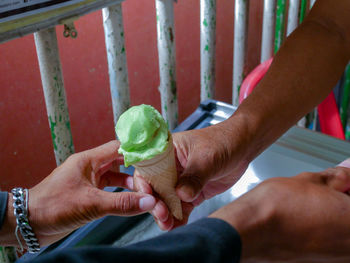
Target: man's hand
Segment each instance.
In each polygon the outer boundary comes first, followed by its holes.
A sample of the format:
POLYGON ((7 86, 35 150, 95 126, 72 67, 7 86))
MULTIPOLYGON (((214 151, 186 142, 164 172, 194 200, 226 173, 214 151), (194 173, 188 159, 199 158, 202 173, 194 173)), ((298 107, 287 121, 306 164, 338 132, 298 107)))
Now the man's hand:
MULTIPOLYGON (((50 244, 60 239, 81 226, 91 221, 107 215, 129 216, 144 213, 151 210, 156 204, 154 197, 146 194, 130 192, 112 193, 101 190, 107 186, 117 186, 133 190, 133 180, 131 176, 119 172, 119 165, 123 163, 123 159, 117 152, 119 145, 119 141, 112 141, 99 147, 70 156, 67 160, 40 183, 33 188, 29 190, 29 221, 38 239, 41 246, 50 244)), ((2 231, 14 228, 10 232, 14 239, 14 234, 15 221, 7 222, 7 227, 2 229, 2 231)), ((8 216, 12 218, 12 197, 10 194, 9 199, 8 216)))
MULTIPOLYGON (((217 125, 201 130, 185 132, 173 136, 179 162, 179 184, 176 192, 182 200, 193 206, 197 205, 204 200, 224 191, 233 185, 245 171, 247 165, 293 125, 322 101, 327 96, 339 79, 350 58, 350 22, 348 18, 350 14, 350 1, 344 0, 335 1, 331 0, 318 0, 302 25, 290 35, 276 55, 269 71, 247 99, 243 101, 231 118, 217 125)), ((162 203, 158 202, 153 214, 162 229, 170 229, 173 223, 162 203)), ((185 221, 187 211, 191 207, 184 207, 185 221)))
POLYGON ((235 201, 212 214, 211 217, 223 219, 230 224, 240 233, 242 241, 242 262, 276 261, 281 262, 349 262, 350 258, 350 197, 348 193, 350 186, 350 169, 343 167, 335 167, 319 173, 304 173, 291 178, 277 178, 269 179, 235 201))
MULTIPOLYGON (((235 142, 233 138, 227 135, 225 130, 220 124, 199 130, 195 130, 172 134, 176 153, 177 169, 179 178, 176 190, 178 195, 182 201, 184 219, 180 222, 172 217, 163 201, 158 200, 156 205, 152 212, 159 227, 165 231, 186 223, 190 214, 194 207, 200 204, 204 201, 228 189, 237 181, 247 168, 249 162, 244 159, 244 153, 235 142), (230 149, 236 149, 235 153, 230 149)), ((135 189, 145 193, 152 194, 152 188, 135 172, 135 189)), ((242 140, 243 136, 236 136, 242 140)), ((238 128, 236 133, 240 132, 238 128)))

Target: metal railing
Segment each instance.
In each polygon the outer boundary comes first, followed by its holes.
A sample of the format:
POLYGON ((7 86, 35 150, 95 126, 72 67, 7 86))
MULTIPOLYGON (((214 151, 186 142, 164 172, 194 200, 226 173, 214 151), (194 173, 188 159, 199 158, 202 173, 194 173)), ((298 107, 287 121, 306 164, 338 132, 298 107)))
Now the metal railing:
MULTIPOLYGON (((126 57, 127 53, 124 38, 122 7, 121 0, 105 0, 101 1, 91 0, 86 0, 81 3, 38 17, 30 17, 21 22, 21 26, 16 26, 16 22, 0 24, 0 41, 2 42, 31 33, 34 33, 37 52, 48 117, 57 165, 62 163, 74 150, 70 126, 69 115, 58 48, 55 26, 61 23, 71 22, 86 13, 102 9, 107 55, 110 88, 114 119, 114 124, 119 117, 130 105, 128 70, 126 57)), ((174 0, 155 0, 156 6, 158 50, 160 83, 159 87, 162 113, 170 129, 174 129, 178 123, 178 106, 177 97, 175 49, 174 0)), ((200 0, 200 18, 201 90, 200 95, 201 101, 215 97, 215 68, 216 0, 200 0)), ((234 54, 232 92, 232 103, 238 106, 239 90, 246 73, 246 54, 249 8, 250 0, 235 0, 234 43, 234 54)), ((287 0, 264 0, 264 8, 261 53, 262 62, 273 56, 273 50, 277 51, 285 38, 284 29, 286 6, 287 0)), ((306 0, 289 0, 287 34, 291 33, 297 26, 305 4, 306 0)), ((310 5, 315 2, 311 0, 310 5)))

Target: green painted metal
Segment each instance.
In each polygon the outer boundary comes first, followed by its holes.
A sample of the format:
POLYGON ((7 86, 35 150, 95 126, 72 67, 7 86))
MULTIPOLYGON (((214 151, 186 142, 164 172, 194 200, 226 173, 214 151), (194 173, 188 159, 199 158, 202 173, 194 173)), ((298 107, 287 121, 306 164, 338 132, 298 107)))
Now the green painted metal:
POLYGON ((200 3, 201 34, 200 38, 201 52, 201 101, 214 98, 215 90, 215 47, 216 41, 215 37, 216 29, 216 0, 201 0, 200 3))
POLYGON ((60 60, 56 33, 55 28, 49 28, 51 29, 42 30, 34 34, 35 41, 38 58, 41 77, 47 111, 55 155, 57 166, 64 162, 74 151, 73 141, 71 131, 69 115, 65 91, 61 64, 60 60))
POLYGON ((349 105, 350 85, 350 64, 348 64, 344 74, 343 89, 343 93, 341 105, 340 110, 340 114, 342 123, 345 131, 347 125, 348 115, 349 105))
POLYGON ((283 42, 284 38, 285 17, 286 13, 286 0, 278 0, 277 3, 276 16, 275 35, 275 39, 274 52, 277 53, 283 42))
POLYGON ((16 262, 17 258, 17 256, 16 251, 14 247, 4 247, 0 246, 0 263, 12 263, 16 262))
POLYGON ((306 15, 307 5, 307 0, 301 0, 301 5, 299 19, 299 23, 301 24, 304 20, 306 15))

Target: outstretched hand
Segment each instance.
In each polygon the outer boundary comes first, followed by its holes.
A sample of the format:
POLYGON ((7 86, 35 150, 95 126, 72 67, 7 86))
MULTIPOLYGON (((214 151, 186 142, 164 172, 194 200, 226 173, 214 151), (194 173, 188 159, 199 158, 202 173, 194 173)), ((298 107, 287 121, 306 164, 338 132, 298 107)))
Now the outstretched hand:
MULTIPOLYGON (((60 239, 79 227, 91 221, 106 215, 131 216, 147 212, 153 208, 156 203, 154 197, 143 193, 128 192, 112 193, 101 190, 107 186, 117 186, 133 190, 133 180, 131 176, 119 172, 119 165, 123 163, 123 159, 117 152, 119 145, 119 141, 112 141, 96 148, 72 155, 60 166, 53 171, 52 173, 36 186, 29 190, 29 221, 38 239, 41 246, 52 243, 60 239)), ((9 202, 13 198, 9 196, 9 202)))

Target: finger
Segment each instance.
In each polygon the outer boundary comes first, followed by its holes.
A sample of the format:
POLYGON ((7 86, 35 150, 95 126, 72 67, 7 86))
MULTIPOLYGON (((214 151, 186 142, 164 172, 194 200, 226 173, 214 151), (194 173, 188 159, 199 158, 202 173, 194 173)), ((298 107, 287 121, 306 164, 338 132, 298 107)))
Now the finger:
POLYGON ((156 218, 155 217, 155 221, 161 230, 166 231, 168 231, 172 229, 174 224, 174 220, 172 216, 169 216, 167 220, 164 222, 162 222, 156 218))
POLYGON ((174 222, 172 229, 174 229, 180 226, 187 224, 189 217, 194 208, 194 205, 192 203, 188 203, 182 202, 182 206, 183 218, 181 221, 175 219, 174 222))
POLYGON ((105 172, 100 178, 99 184, 97 188, 102 189, 107 186, 116 186, 132 190, 134 189, 133 184, 133 177, 127 174, 121 173, 116 173, 109 171, 105 172))
POLYGON ((152 188, 146 181, 145 179, 136 172, 135 172, 133 177, 134 181, 134 190, 137 191, 144 193, 151 194, 153 193, 152 188))
POLYGON ((350 169, 348 168, 342 167, 339 167, 335 168, 331 168, 326 170, 321 173, 325 175, 326 175, 326 184, 330 187, 337 191, 344 192, 344 193, 349 191, 350 189, 350 169))
POLYGON ((103 164, 109 163, 115 160, 119 157, 118 153, 118 149, 120 145, 119 141, 115 140, 114 140, 93 149, 82 152, 87 159, 89 161, 90 161, 94 172, 97 172, 103 164))
POLYGON ((152 210, 156 204, 156 200, 153 196, 145 194, 132 192, 126 192, 112 193, 99 190, 96 192, 92 202, 93 204, 92 208, 96 211, 98 217, 103 216, 108 214, 112 215, 125 216, 129 216, 141 214, 152 210))
POLYGON ((180 199, 185 202, 191 202, 196 199, 199 195, 204 185, 204 183, 200 177, 193 175, 184 174, 179 178, 178 183, 176 188, 176 192, 180 199))
POLYGON ((162 222, 166 222, 168 219, 170 214, 168 209, 164 202, 161 200, 157 200, 157 202, 153 210, 152 209, 152 214, 158 221, 162 222))
POLYGON ((199 206, 202 202, 206 200, 204 195, 202 191, 200 193, 195 200, 194 199, 192 203, 194 207, 197 206, 199 206))

